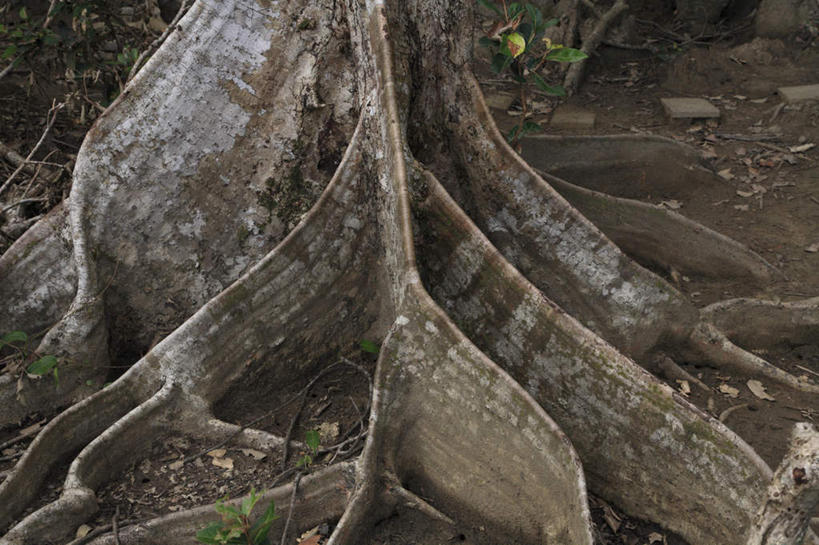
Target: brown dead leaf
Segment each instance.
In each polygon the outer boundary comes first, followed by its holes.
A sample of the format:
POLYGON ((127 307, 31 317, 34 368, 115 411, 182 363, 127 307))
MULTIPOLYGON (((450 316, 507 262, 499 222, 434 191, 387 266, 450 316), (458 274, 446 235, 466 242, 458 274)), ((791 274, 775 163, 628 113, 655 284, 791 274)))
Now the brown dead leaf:
POLYGON ((86 536, 92 529, 91 526, 90 526, 86 524, 82 524, 82 525, 78 527, 75 536, 75 538, 82 538, 86 536))
POLYGON ((755 193, 753 191, 749 191, 741 190, 737 189, 739 190, 736 190, 736 194, 741 197, 746 198, 752 197, 755 193))
POLYGON ((182 468, 184 464, 182 460, 178 460, 174 462, 173 462, 168 466, 170 470, 176 471, 182 468))
POLYGON ((660 202, 659 206, 662 207, 673 210, 677 210, 682 207, 682 203, 676 200, 666 200, 660 202))
POLYGON ((729 384, 722 383, 718 388, 719 391, 732 398, 737 398, 739 394, 739 390, 738 389, 728 385, 729 384))
POLYGON ((735 176, 731 173, 731 169, 729 168, 725 168, 727 169, 719 170, 717 174, 724 179, 729 181, 733 179, 735 176))
POLYGON ((745 204, 741 205, 734 205, 734 209, 742 211, 748 211, 749 209, 749 205, 745 204))
POLYGON ((606 522, 611 529, 616 535, 621 525, 622 520, 620 516, 607 504, 603 505, 604 513, 604 518, 606 522))
POLYGON ((649 544, 650 545, 654 543, 663 543, 664 545, 667 543, 666 539, 664 535, 657 532, 652 532, 647 536, 649 544))
POLYGON ((301 545, 318 545, 320 542, 322 536, 318 534, 316 534, 303 540, 298 542, 301 545))
POLYGON ((247 456, 250 456, 257 460, 262 460, 268 456, 265 453, 254 449, 241 449, 241 452, 247 456))
POLYGON ((804 249, 804 251, 810 253, 814 253, 819 252, 819 242, 817 242, 810 245, 804 249))
POLYGON ((219 449, 215 449, 208 452, 207 451, 207 455, 216 458, 220 458, 224 457, 226 453, 226 449, 221 448, 219 449))
POLYGON ((756 380, 748 380, 746 384, 753 394, 757 397, 761 399, 771 401, 775 401, 775 398, 768 394, 764 386, 760 381, 756 380))
POLYGON ((230 470, 234 468, 233 459, 231 458, 226 458, 214 457, 212 460, 212 464, 217 467, 230 470))
POLYGON ((679 384, 679 390, 684 396, 688 396, 691 392, 690 383, 686 380, 679 380, 675 381, 679 384))

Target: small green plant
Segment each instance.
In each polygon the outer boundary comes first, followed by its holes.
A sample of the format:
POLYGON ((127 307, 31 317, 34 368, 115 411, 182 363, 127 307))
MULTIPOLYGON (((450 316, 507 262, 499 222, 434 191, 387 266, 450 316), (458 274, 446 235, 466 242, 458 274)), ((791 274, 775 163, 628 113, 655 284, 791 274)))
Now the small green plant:
POLYGON ((268 534, 273 522, 277 517, 273 500, 261 517, 253 523, 250 522, 250 514, 261 496, 256 494, 255 489, 251 488, 250 495, 243 499, 239 509, 226 504, 227 497, 218 500, 215 505, 216 511, 222 516, 221 520, 212 522, 196 534, 197 541, 211 545, 267 545, 271 544, 268 534))
POLYGON ((320 443, 320 435, 318 431, 314 430, 308 430, 305 434, 305 442, 310 450, 310 452, 306 453, 297 461, 296 466, 307 469, 312 465, 315 456, 317 456, 320 443))
POLYGON ((543 130, 538 124, 528 120, 527 103, 527 88, 532 83, 546 94, 556 96, 566 96, 566 91, 561 85, 549 85, 539 72, 547 62, 575 62, 588 58, 587 54, 579 50, 552 43, 545 35, 545 30, 557 24, 557 19, 545 20, 539 8, 532 4, 515 2, 509 4, 504 0, 499 5, 489 0, 477 0, 481 4, 496 14, 498 18, 485 36, 481 38, 479 43, 491 52, 491 69, 497 74, 508 72, 519 85, 521 106, 523 111, 521 119, 506 136, 507 141, 514 145, 525 135, 543 130))
MULTIPOLYGON (((28 350, 27 346, 28 340, 28 335, 22 331, 12 331, 0 337, 0 349, 7 347, 15 351, 14 358, 22 361, 38 356, 32 351, 28 350)), ((41 376, 51 373, 55 379, 55 384, 59 385, 59 360, 54 355, 45 355, 39 357, 26 367, 26 373, 37 376, 41 376)))
POLYGON ((379 348, 377 344, 372 341, 368 340, 361 340, 359 344, 362 351, 369 353, 375 354, 379 354, 379 348))

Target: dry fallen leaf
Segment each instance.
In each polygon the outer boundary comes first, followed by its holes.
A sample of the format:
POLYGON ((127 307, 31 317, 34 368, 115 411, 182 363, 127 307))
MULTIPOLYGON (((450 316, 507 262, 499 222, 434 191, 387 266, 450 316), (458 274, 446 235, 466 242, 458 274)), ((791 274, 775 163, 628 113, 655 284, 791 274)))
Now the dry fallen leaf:
POLYGON ((78 538, 82 538, 86 536, 92 529, 89 525, 85 524, 81 524, 83 525, 79 526, 76 532, 75 537, 78 538))
POLYGON ((301 545, 318 545, 320 542, 322 536, 318 534, 317 534, 298 542, 301 545))
POLYGON ((226 453, 226 449, 221 448, 219 449, 215 449, 208 452, 207 455, 215 458, 219 458, 224 457, 226 453))
POLYGON ((176 471, 182 468, 184 464, 182 460, 178 460, 168 465, 169 469, 176 471))
POLYGON ((741 205, 734 205, 734 209, 742 211, 748 211, 749 209, 749 205, 745 204, 741 205))
POLYGON ((797 153, 807 151, 815 147, 817 145, 814 143, 808 143, 804 144, 795 146, 792 146, 788 148, 790 152, 797 153))
POLYGON ((804 251, 810 253, 814 253, 819 252, 819 242, 816 242, 805 248, 804 251))
POLYGON ((224 458, 216 457, 212 459, 212 465, 225 469, 233 469, 234 465, 233 463, 233 459, 229 458, 224 458))
POLYGON ((746 384, 753 394, 757 397, 761 399, 771 401, 775 401, 775 398, 766 392, 764 385, 758 380, 748 380, 746 384))
POLYGON ((690 383, 686 380, 678 380, 676 381, 679 385, 679 389, 681 393, 685 396, 688 396, 691 392, 690 383))
POLYGON ((647 536, 649 541, 649 545, 650 545, 656 542, 665 544, 666 542, 665 536, 661 534, 656 532, 652 532, 647 536))
POLYGON ((735 176, 731 173, 731 169, 729 168, 725 168, 727 169, 720 170, 717 174, 721 177, 726 180, 732 180, 735 176))
POLYGON ((268 456, 265 453, 254 449, 241 449, 241 452, 247 456, 250 456, 257 460, 262 460, 268 456))
POLYGON ((748 198, 753 196, 755 192, 751 191, 737 190, 736 193, 739 196, 744 198, 748 198))
POLYGON ((738 389, 728 385, 728 384, 723 383, 717 388, 721 392, 732 398, 738 397, 739 393, 738 389))
POLYGON ((672 199, 672 200, 661 201, 659 205, 659 206, 674 210, 681 208, 682 204, 681 202, 672 199))

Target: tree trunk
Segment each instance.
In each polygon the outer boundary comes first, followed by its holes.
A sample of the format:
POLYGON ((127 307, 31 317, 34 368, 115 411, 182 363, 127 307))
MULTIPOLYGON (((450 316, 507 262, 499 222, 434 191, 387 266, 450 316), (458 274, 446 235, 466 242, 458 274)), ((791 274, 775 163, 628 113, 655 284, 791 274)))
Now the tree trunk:
MULTIPOLYGON (((815 392, 818 385, 802 382, 735 346, 674 288, 633 261, 605 233, 639 258, 641 247, 615 227, 633 221, 632 238, 659 231, 668 239, 699 236, 690 255, 658 254, 663 265, 765 279, 771 268, 747 248, 676 215, 539 174, 507 145, 494 125, 472 72, 472 0, 267 2, 260 0, 198 0, 165 43, 89 133, 78 156, 70 202, 28 231, 0 260, 3 302, 0 330, 47 331, 37 351, 60 356, 60 388, 9 366, 0 380, 0 417, 5 425, 33 412, 79 400, 47 425, 0 487, 0 527, 11 526, 0 544, 13 545, 63 539, 97 510, 96 490, 142 455, 157 438, 185 434, 280 451, 288 438, 220 422, 212 407, 269 375, 283 383, 314 375, 323 358, 363 338, 383 340, 375 375, 366 444, 359 458, 304 478, 294 504, 299 529, 327 519, 339 521, 329 543, 358 543, 384 512, 406 504, 445 520, 479 520, 500 542, 592 544, 586 487, 625 510, 683 535, 693 545, 744 542, 773 473, 731 430, 694 407, 631 360, 648 363, 658 354, 708 360, 815 392), (61 496, 22 519, 51 469, 71 460, 61 496), (90 395, 85 380, 105 375, 110 361, 136 362, 112 384, 90 395), (713 264, 703 253, 725 257, 713 264)), ((586 140, 542 142, 549 158, 538 168, 555 172, 563 159, 581 169, 599 160, 628 159, 655 146, 667 157, 690 158, 686 151, 666 141, 586 140)), ((213 512, 204 506, 96 538, 93 544, 191 542, 213 512)), ((748 333, 726 312, 714 307, 708 317, 739 336, 748 333)), ((272 489, 263 500, 285 504, 296 484, 272 489)), ((761 310, 755 328, 767 325, 761 310)))

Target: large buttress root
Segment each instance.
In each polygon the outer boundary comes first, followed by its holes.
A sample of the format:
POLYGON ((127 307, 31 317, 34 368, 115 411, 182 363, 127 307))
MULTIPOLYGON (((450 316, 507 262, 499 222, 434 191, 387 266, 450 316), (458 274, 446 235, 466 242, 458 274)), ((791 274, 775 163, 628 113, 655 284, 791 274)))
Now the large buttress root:
POLYGON ((39 411, 64 403, 72 388, 108 372, 109 359, 119 366, 130 364, 253 265, 289 232, 317 198, 336 166, 357 119, 355 88, 342 34, 337 33, 341 12, 331 0, 306 6, 258 7, 254 1, 197 1, 164 44, 88 134, 77 160, 70 202, 65 206, 70 223, 66 237, 59 227, 59 212, 41 222, 2 259, 0 272, 7 272, 1 290, 10 292, 11 311, 0 318, 1 333, 20 329, 32 334, 51 327, 39 352, 60 355, 64 386, 59 393, 45 381, 20 380, 3 377, 0 391, 2 423, 13 422, 36 406, 39 411), (295 31, 299 20, 311 20, 314 28, 295 31))
MULTIPOLYGON (((53 420, 0 488, 0 515, 12 522, 37 492, 13 501, 16 486, 38 487, 40 478, 25 475, 73 458, 62 497, 15 525, 0 544, 22 545, 68 534, 94 510, 95 491, 135 457, 163 421, 223 441, 237 427, 210 418, 214 404, 267 374, 288 381, 314 376, 323 357, 362 338, 386 338, 377 365, 367 441, 362 456, 268 493, 258 509, 275 500, 280 511, 294 498, 294 532, 322 521, 338 521, 331 544, 362 543, 375 522, 399 506, 408 506, 441 523, 483 521, 492 534, 526 543, 591 544, 585 485, 631 512, 676 530, 694 545, 743 542, 772 474, 755 453, 722 424, 702 414, 592 332, 597 332, 628 354, 646 358, 658 346, 687 343, 702 317, 678 292, 630 260, 511 151, 497 133, 467 67, 471 40, 459 19, 475 7, 470 1, 328 2, 302 10, 292 1, 286 13, 252 2, 199 0, 181 24, 185 32, 171 38, 85 143, 86 175, 72 199, 73 249, 84 297, 100 294, 101 283, 120 267, 100 317, 116 351, 119 334, 177 326, 116 382, 53 420), (251 165, 273 178, 273 210, 289 194, 281 177, 295 183, 292 156, 308 115, 336 107, 359 119, 344 155, 322 195, 291 233, 269 251, 277 236, 242 218, 255 217, 260 176, 251 165), (321 64, 294 25, 312 18, 328 55, 346 38, 333 10, 346 14, 354 57, 321 64), (237 118, 202 121, 195 103, 209 100, 237 118), (335 95, 317 92, 322 70, 352 84, 335 95), (135 109, 157 101, 155 129, 136 121, 135 109), (159 297, 174 297, 181 303, 159 320, 151 317, 159 297), (433 151, 415 146, 427 123, 438 136, 433 151), (73 442, 50 453, 62 434, 87 418, 73 442), (148 298, 128 291, 124 286, 138 278, 147 279, 148 298), (108 184, 94 184, 93 165, 110 165, 108 184), (248 226, 247 248, 231 238, 233 228, 248 226), (121 321, 111 303, 123 304, 134 323, 121 321), (167 204, 129 209, 138 197, 167 204), (142 219, 126 225, 105 223, 129 214, 142 219), (154 227, 162 233, 150 243, 136 242, 154 227), (442 77, 453 96, 435 98, 442 77), (196 89, 187 100, 173 93, 190 84, 196 89), (186 209, 178 204, 190 200, 214 204, 186 209), (194 58, 207 60, 202 71, 191 66, 194 58), (178 142, 181 161, 167 146, 178 142), (393 43, 411 53, 393 55, 393 43), (132 130, 146 132, 146 147, 132 130)), ((97 544, 188 542, 216 514, 207 506, 156 519, 95 540, 97 544)), ((286 439, 247 429, 242 443, 276 449, 286 439)), ((271 211, 267 227, 283 221, 271 211)), ((284 532, 282 517, 273 532, 284 532)))
POLYGON ((558 309, 518 273, 474 226, 430 175, 426 177, 431 189, 424 210, 424 226, 432 242, 422 245, 427 282, 434 287, 432 294, 479 347, 500 364, 537 399, 567 433, 580 454, 592 490, 640 517, 656 520, 695 543, 736 543, 741 539, 771 472, 748 446, 719 423, 698 410, 558 309), (633 434, 648 440, 638 445, 625 439, 633 434))
MULTIPOLYGON (((694 306, 664 280, 633 262, 600 231, 563 198, 511 150, 493 124, 473 77, 466 73, 462 84, 475 107, 476 115, 460 117, 461 124, 452 129, 456 136, 454 145, 460 148, 466 180, 445 172, 444 186, 456 188, 456 195, 466 193, 459 186, 471 187, 469 200, 464 205, 482 230, 498 249, 540 290, 588 327, 638 361, 647 361, 650 354, 665 345, 683 355, 750 374, 760 374, 797 389, 810 392, 819 392, 819 385, 804 382, 731 343, 720 334, 694 306), (486 191, 486 185, 496 189, 492 192, 486 191), (712 333, 706 340, 703 331, 712 333)), ((696 234, 699 241, 706 240, 733 262, 725 265, 734 274, 764 278, 770 269, 762 259, 726 237, 704 229, 696 234)), ((563 182, 560 186, 579 202, 597 207, 596 214, 608 222, 614 222, 623 207, 613 206, 601 212, 602 195, 594 195, 563 182)), ((683 225, 690 235, 695 228, 687 222, 665 217, 661 223, 683 225)), ((629 208, 643 208, 634 203, 629 208)))

